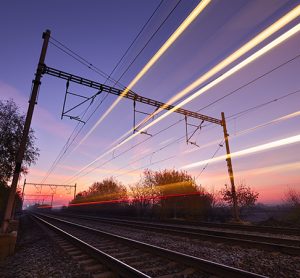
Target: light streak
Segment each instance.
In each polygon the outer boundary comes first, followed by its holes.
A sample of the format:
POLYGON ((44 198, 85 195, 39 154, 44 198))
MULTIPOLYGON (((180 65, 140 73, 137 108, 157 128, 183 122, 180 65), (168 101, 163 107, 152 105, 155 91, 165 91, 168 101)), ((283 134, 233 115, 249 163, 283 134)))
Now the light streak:
MULTIPOLYGON (((290 119, 295 117, 300 116, 300 111, 297 111, 281 117, 275 119, 259 125, 240 131, 233 135, 232 136, 233 138, 238 137, 238 136, 247 134, 253 131, 266 126, 290 119)), ((187 150, 183 152, 183 154, 187 154, 192 153, 194 152, 216 144, 219 143, 220 140, 215 140, 213 141, 196 148, 190 149, 187 150)))
POLYGON ((297 25, 261 49, 253 54, 237 65, 231 69, 226 72, 225 73, 202 88, 189 97, 182 101, 177 105, 147 125, 120 143, 114 149, 118 146, 120 146, 124 144, 139 134, 155 124, 163 119, 172 113, 179 108, 180 108, 193 100, 202 94, 215 86, 235 73, 254 61, 280 44, 295 34, 300 31, 300 24, 297 25))
POLYGON ((78 148, 90 135, 97 127, 108 115, 132 87, 140 80, 157 61, 167 50, 185 30, 197 17, 206 7, 212 0, 202 0, 196 7, 168 39, 156 53, 130 83, 127 87, 122 93, 113 103, 109 108, 100 118, 83 138, 75 148, 74 150, 78 148))
MULTIPOLYGON (((285 171, 283 172, 290 171, 294 171, 298 169, 300 169, 300 162, 294 162, 290 163, 282 164, 266 167, 262 168, 258 168, 251 170, 243 171, 239 171, 237 175, 242 176, 246 173, 251 176, 253 176, 262 175, 267 173, 274 172, 279 173, 285 171)), ((228 178, 228 175, 227 176, 228 178)))
MULTIPOLYGON (((254 131, 255 130, 265 127, 269 125, 278 123, 295 117, 300 116, 300 111, 296 111, 296 112, 291 113, 275 119, 265 123, 258 125, 254 127, 250 128, 241 131, 231 136, 234 138, 238 137, 238 136, 247 134, 254 131)), ((215 140, 213 141, 208 143, 200 146, 200 147, 189 150, 182 152, 183 155, 189 154, 194 152, 216 144, 221 140, 215 140)), ((125 171, 123 172, 115 169, 113 172, 116 173, 116 172, 121 175, 126 174, 126 176, 138 176, 140 172, 129 171, 125 171)), ((105 173, 110 173, 113 171, 111 170, 106 170, 100 169, 95 171, 102 173, 102 171, 107 172, 105 173)), ((91 170, 88 167, 83 170, 91 170)), ((134 169, 137 170, 139 169, 134 169)))
MULTIPOLYGON (((183 106, 213 87, 232 75, 263 55, 283 42, 295 34, 300 31, 300 23, 261 49, 253 54, 237 65, 228 71, 199 90, 192 95, 181 102, 172 109, 168 111, 164 114, 159 117, 146 126, 141 129, 126 139, 97 158, 85 167, 88 167, 96 162, 106 155, 112 152, 139 134, 163 119, 172 113, 177 109, 183 106)), ((87 168, 81 169, 83 170, 87 168)))
MULTIPOLYGON (((148 197, 136 198, 123 198, 111 200, 94 201, 77 203, 66 205, 69 207, 77 206, 96 205, 105 204, 124 203, 128 203, 132 202, 136 200, 138 201, 151 200, 163 200, 176 197, 198 196, 202 196, 204 192, 199 191, 195 191, 197 192, 187 193, 170 194, 166 195, 159 195, 154 197, 152 196, 148 197)), ((62 207, 64 205, 54 205, 52 206, 42 205, 37 208, 45 209, 46 208, 62 207)))
MULTIPOLYGON (((251 154, 268 150, 300 142, 300 134, 293 136, 279 140, 264 144, 249 148, 239 151, 231 153, 231 158, 235 158, 251 154)), ((183 166, 182 169, 189 169, 197 167, 204 165, 208 163, 213 163, 221 161, 226 159, 228 155, 224 155, 211 159, 204 160, 190 164, 183 166)))
MULTIPOLYGON (((300 24, 298 24, 287 31, 277 38, 272 41, 268 44, 238 64, 226 72, 203 87, 187 98, 182 101, 177 105, 173 108, 154 120, 150 123, 142 128, 138 131, 127 138, 114 147, 111 148, 84 167, 76 174, 75 174, 74 178, 93 164, 108 154, 112 152, 132 139, 147 129, 160 121, 174 112, 174 111, 190 102, 202 94, 220 83, 231 76, 235 73, 265 54, 291 37, 300 31, 300 24)), ((297 17, 300 13, 300 4, 296 8, 289 13, 297 11, 297 17)), ((72 179, 66 182, 70 182, 72 179)))
MULTIPOLYGON (((241 47, 222 61, 207 72, 201 76, 195 81, 184 89, 178 93, 166 102, 166 105, 170 105, 172 104, 193 90, 201 85, 205 82, 210 78, 235 61, 243 55, 252 49, 264 40, 269 37, 290 22, 300 15, 300 5, 296 7, 284 16, 263 31, 241 47)), ((164 109, 165 106, 154 112, 143 120, 133 128, 124 134, 119 138, 110 145, 112 145, 129 135, 133 130, 135 130, 155 115, 164 109)))
MULTIPOLYGON (((265 123, 258 125, 254 127, 243 130, 232 136, 234 138, 238 137, 238 136, 247 134, 256 130, 267 126, 271 124, 275 124, 282 121, 290 119, 297 116, 300 116, 300 111, 296 111, 298 112, 291 113, 287 115, 280 117, 265 123)), ((177 156, 181 155, 180 154, 185 155, 189 154, 190 153, 204 149, 210 146, 214 146, 216 144, 220 143, 220 140, 215 140, 213 141, 191 150, 188 150, 178 154, 177 156)), ((138 176, 139 174, 138 170, 139 170, 146 167, 140 167, 138 168, 133 170, 129 170, 125 171, 119 175, 117 177, 121 176, 125 174, 127 175, 125 176, 131 176, 132 171, 136 171, 134 176, 138 176)), ((114 173, 117 171, 115 170, 108 170, 109 173, 114 173)), ((157 152, 157 151, 153 152, 151 153, 153 154, 157 152)), ((126 165, 132 165, 132 163, 130 163, 126 165)), ((122 169, 126 167, 127 166, 120 168, 122 169)))
MULTIPOLYGON (((274 172, 278 175, 281 173, 292 172, 290 171, 295 172, 299 170, 300 168, 300 162, 293 162, 291 163, 281 164, 265 167, 256 168, 252 169, 235 171, 235 177, 241 179, 252 177, 255 177, 263 175, 270 173, 274 173, 274 172)), ((207 176, 206 177, 202 177, 201 180, 202 184, 224 184, 228 178, 228 174, 216 174, 215 172, 211 174, 207 174, 207 176)), ((260 183, 264 183, 265 184, 266 182, 262 179, 260 183)))
POLYGON ((287 115, 280 117, 271 121, 265 123, 245 130, 237 133, 235 136, 243 135, 253 131, 255 130, 266 126, 272 124, 287 120, 295 117, 300 116, 300 111, 296 111, 298 112, 291 113, 287 115))

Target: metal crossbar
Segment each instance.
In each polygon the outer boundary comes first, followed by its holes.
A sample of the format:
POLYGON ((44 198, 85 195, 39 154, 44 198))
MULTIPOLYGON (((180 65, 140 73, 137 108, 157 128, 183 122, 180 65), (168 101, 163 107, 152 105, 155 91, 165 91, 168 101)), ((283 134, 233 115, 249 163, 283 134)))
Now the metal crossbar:
MULTIPOLYGON (((72 82, 96 89, 100 91, 106 92, 114 95, 121 96, 128 99, 149 105, 166 110, 171 110, 175 108, 175 106, 171 105, 155 100, 145 97, 139 95, 130 90, 125 93, 125 89, 120 89, 113 87, 75 75, 59 70, 43 65, 43 74, 47 74, 72 82)), ((177 108, 174 112, 190 117, 217 124, 223 126, 222 120, 221 120, 208 116, 181 108, 177 108)))

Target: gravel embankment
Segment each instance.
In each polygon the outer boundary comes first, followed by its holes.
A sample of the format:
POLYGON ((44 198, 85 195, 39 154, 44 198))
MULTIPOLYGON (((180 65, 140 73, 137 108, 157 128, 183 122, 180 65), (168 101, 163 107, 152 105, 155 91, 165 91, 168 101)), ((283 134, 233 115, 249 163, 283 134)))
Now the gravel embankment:
POLYGON ((36 223, 32 222, 27 216, 23 216, 21 219, 16 250, 15 254, 5 259, 4 261, 0 262, 0 268, 1 278, 74 278, 84 278, 89 276, 81 270, 78 265, 73 261, 59 248, 55 244, 36 223))
MULTIPOLYGON (((232 246, 194 239, 189 239, 185 237, 175 236, 135 229, 117 225, 113 225, 84 220, 76 219, 76 222, 82 224, 105 231, 155 245, 194 256, 220 263, 271 277, 300 277, 300 257, 291 256, 279 253, 280 252, 269 252, 252 248, 245 248, 237 246, 232 246)), ((60 217, 68 220, 68 219, 75 222, 75 218, 60 217)))

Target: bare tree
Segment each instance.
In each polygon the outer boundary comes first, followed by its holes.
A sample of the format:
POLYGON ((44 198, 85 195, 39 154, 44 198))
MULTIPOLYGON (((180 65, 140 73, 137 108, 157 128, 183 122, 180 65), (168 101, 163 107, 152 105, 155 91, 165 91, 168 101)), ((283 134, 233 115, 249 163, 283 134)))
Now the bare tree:
POLYGON ((95 201, 112 201, 123 200, 127 199, 127 190, 125 186, 123 185, 118 181, 112 177, 110 178, 104 179, 104 180, 100 182, 96 182, 91 185, 87 191, 79 192, 76 196, 76 198, 71 202, 74 203, 88 202, 95 201))
POLYGON ((285 193, 284 202, 288 209, 288 210, 285 216, 284 215, 284 220, 286 221, 293 226, 295 226, 299 227, 300 225, 300 190, 296 190, 295 188, 288 188, 288 189, 285 193))
POLYGON ((296 207, 300 207, 300 192, 293 188, 288 188, 288 189, 285 193, 284 201, 288 206, 296 208, 296 207))
POLYGON ((184 171, 172 170, 167 169, 159 171, 153 171, 145 169, 142 181, 143 186, 148 187, 155 188, 159 195, 157 198, 157 203, 156 207, 158 207, 160 212, 160 217, 194 217, 206 214, 211 207, 211 199, 204 189, 199 187, 196 183, 193 177, 184 171))
MULTIPOLYGON (((258 199, 259 193, 252 190, 250 186, 245 184, 246 183, 242 182, 237 186, 236 190, 237 200, 239 210, 241 210, 247 208, 253 207, 258 199)), ((220 192, 222 198, 228 205, 232 207, 233 205, 233 198, 231 188, 227 185, 225 183, 225 188, 221 189, 220 192)))
POLYGON ((132 204, 137 210, 139 216, 144 215, 152 209, 154 204, 157 202, 157 198, 159 195, 159 191, 151 184, 143 183, 142 180, 141 181, 135 184, 130 186, 130 193, 132 197, 132 204))

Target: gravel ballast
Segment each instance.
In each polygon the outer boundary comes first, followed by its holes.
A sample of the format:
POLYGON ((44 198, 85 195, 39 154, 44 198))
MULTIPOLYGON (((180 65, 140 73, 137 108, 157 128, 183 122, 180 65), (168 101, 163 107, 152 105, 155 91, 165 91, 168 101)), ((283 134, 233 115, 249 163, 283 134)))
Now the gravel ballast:
POLYGON ((47 278, 84 278, 89 276, 82 271, 78 265, 59 248, 57 246, 41 228, 27 216, 22 216, 20 220, 20 226, 16 248, 16 251, 14 255, 6 258, 5 260, 0 262, 0 268, 1 278, 47 278))
POLYGON ((60 218, 73 221, 87 226, 126 237, 158 246, 208 260, 256 273, 265 275, 271 277, 300 277, 300 257, 298 257, 287 255, 277 252, 269 252, 252 248, 248 248, 237 246, 232 246, 225 244, 187 238, 180 236, 176 236, 125 227, 121 225, 110 225, 110 224, 93 221, 84 220, 67 217, 60 217, 60 218))

